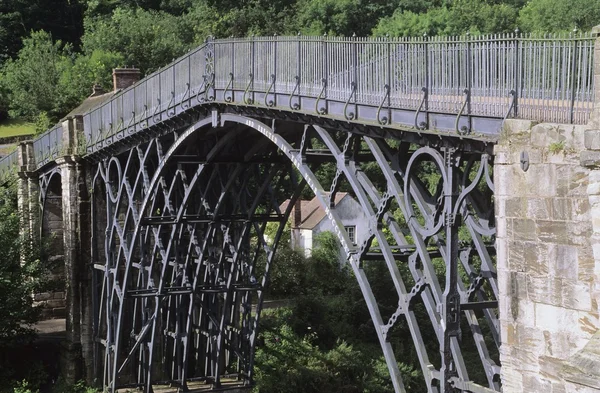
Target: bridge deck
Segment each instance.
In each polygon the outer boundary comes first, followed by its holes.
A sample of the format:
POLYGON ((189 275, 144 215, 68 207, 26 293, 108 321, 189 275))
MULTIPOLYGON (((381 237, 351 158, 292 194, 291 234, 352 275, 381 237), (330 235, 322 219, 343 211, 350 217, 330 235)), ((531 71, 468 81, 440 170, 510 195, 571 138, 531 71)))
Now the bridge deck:
MULTIPOLYGON (((559 37, 555 36, 493 35, 477 37, 441 37, 400 39, 349 37, 260 37, 211 40, 91 110, 83 116, 81 152, 89 154, 103 150, 118 141, 170 121, 174 117, 198 107, 219 103, 248 109, 275 110, 292 116, 308 115, 362 125, 421 132, 427 130, 438 134, 494 140, 500 131, 503 119, 509 117, 564 123, 585 124, 593 108, 594 98, 594 39, 590 33, 559 37)), ((35 165, 40 168, 63 154, 63 131, 60 123, 34 141, 35 165)), ((16 163, 16 152, 0 160, 0 176, 7 174, 16 163)))

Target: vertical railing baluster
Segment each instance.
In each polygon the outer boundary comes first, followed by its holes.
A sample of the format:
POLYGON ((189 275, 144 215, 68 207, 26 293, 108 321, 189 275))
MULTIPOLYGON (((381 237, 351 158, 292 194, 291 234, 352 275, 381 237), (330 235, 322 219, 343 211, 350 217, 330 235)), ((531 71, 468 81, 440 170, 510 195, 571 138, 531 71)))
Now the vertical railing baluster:
POLYGON ((424 36, 425 65, 425 83, 424 100, 425 122, 428 126, 429 115, 428 113, 429 107, 428 102, 429 98, 429 94, 431 82, 430 78, 431 78, 429 67, 429 37, 426 32, 423 36, 424 36))
POLYGON ((466 87, 468 91, 467 94, 467 111, 469 122, 469 131, 471 128, 471 96, 472 80, 471 82, 472 75, 471 40, 471 36, 468 31, 466 36, 467 44, 467 68, 466 83, 467 83, 466 87))
POLYGON ((388 114, 388 123, 391 123, 391 118, 392 120, 391 113, 391 76, 392 72, 391 65, 392 61, 391 56, 391 43, 389 35, 386 34, 387 48, 387 86, 385 86, 387 96, 388 114))
POLYGON ((514 33, 515 52, 514 73, 514 78, 515 88, 513 110, 514 108, 514 118, 518 118, 518 109, 520 93, 520 68, 521 70, 519 51, 520 48, 519 29, 517 28, 514 33))
POLYGON ((324 91, 324 100, 325 98, 324 114, 328 114, 328 108, 327 99, 328 95, 329 69, 328 43, 328 37, 326 32, 324 35, 324 67, 323 78, 324 87, 323 85, 324 91))
POLYGON ((570 79, 571 87, 570 118, 570 124, 574 124, 574 110, 576 89, 575 88, 576 79, 577 63, 578 41, 576 36, 577 32, 575 28, 573 36, 573 44, 571 72, 571 81, 570 79))

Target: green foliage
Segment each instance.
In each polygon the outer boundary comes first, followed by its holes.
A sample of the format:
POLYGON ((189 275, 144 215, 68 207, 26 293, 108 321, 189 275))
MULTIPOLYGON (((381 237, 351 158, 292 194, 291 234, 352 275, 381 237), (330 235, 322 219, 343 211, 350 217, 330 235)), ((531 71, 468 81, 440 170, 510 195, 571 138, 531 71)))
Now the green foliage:
POLYGON ((119 53, 127 66, 136 66, 144 72, 150 71, 163 66, 193 47, 197 44, 193 39, 192 27, 186 23, 186 19, 177 17, 165 12, 130 8, 117 8, 110 16, 96 17, 87 17, 84 23, 86 32, 82 39, 83 47, 86 54, 93 56, 94 51, 103 51, 107 53, 119 53))
POLYGON ((54 42, 50 34, 43 31, 32 32, 30 37, 25 39, 23 48, 19 52, 17 60, 9 60, 4 67, 3 84, 8 91, 10 113, 11 117, 27 117, 33 119, 43 112, 47 112, 51 117, 55 117, 62 109, 58 107, 59 83, 62 70, 69 61, 70 47, 63 45, 60 41, 54 42))
POLYGON ((306 393, 337 392, 357 392, 385 393, 393 391, 385 363, 378 353, 374 358, 375 353, 356 348, 343 340, 333 341, 330 349, 323 350, 316 344, 319 340, 318 333, 297 334, 287 322, 295 314, 286 308, 273 311, 265 311, 261 340, 265 344, 258 349, 256 356, 256 385, 254 392, 306 393))
POLYGON ((32 31, 44 30, 51 31, 53 36, 64 42, 69 42, 77 46, 79 39, 83 32, 82 15, 85 1, 75 0, 0 0, 0 67, 5 60, 15 56, 22 47, 23 39, 32 31))
POLYGON ((525 31, 546 33, 570 31, 576 28, 585 31, 600 23, 600 2, 596 0, 531 0, 521 9, 518 21, 520 26, 525 31))
POLYGON ((553 154, 557 154, 564 150, 565 146, 565 142, 563 139, 562 141, 552 142, 548 147, 549 152, 553 154))
POLYGON ((518 9, 508 4, 495 4, 482 0, 456 0, 446 5, 429 9, 425 12, 419 13, 412 10, 398 8, 392 16, 381 19, 372 32, 376 35, 381 36, 387 34, 391 36, 419 36, 425 34, 432 35, 462 35, 468 32, 475 34, 500 33, 507 33, 515 30, 518 9))
POLYGON ((24 339, 31 337, 32 332, 31 327, 38 319, 38 310, 33 307, 31 294, 41 286, 45 271, 28 242, 21 240, 19 232, 19 218, 16 207, 16 190, 0 189, 0 315, 4 316, 0 320, 0 347, 6 347, 24 339))

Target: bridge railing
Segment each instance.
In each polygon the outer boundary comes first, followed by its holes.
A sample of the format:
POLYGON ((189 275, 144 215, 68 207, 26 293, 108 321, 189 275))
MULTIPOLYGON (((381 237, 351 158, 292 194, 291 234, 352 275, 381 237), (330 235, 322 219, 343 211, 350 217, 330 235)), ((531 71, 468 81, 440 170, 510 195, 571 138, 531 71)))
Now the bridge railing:
MULTIPOLYGON (((251 37, 214 40, 185 55, 116 96, 108 102, 84 115, 84 131, 90 153, 127 135, 169 118, 178 111, 211 99, 217 89, 221 91, 220 101, 235 101, 234 92, 243 92, 242 103, 265 106, 273 95, 305 97, 346 103, 426 111, 453 114, 461 112, 467 115, 503 118, 508 116, 566 123, 586 123, 593 106, 593 37, 587 33, 562 36, 495 35, 476 37, 421 37, 417 38, 355 37, 251 37), (262 100, 255 101, 254 93, 261 93, 262 100)), ((287 102, 275 105, 287 107, 287 102)))
MULTIPOLYGON (((211 101, 268 106, 321 114, 323 101, 344 106, 344 116, 349 105, 430 113, 497 118, 513 117, 542 121, 583 124, 587 122, 594 105, 594 38, 590 33, 539 36, 508 34, 479 36, 398 38, 376 37, 253 37, 211 40, 116 95, 112 99, 83 115, 83 130, 87 153, 98 151, 120 139, 161 122, 200 103, 211 101), (298 109, 292 103, 292 98, 311 103, 298 109)), ((63 149, 60 125, 51 129, 33 142, 36 163, 39 168, 57 157, 63 149)), ((0 173, 15 161, 12 153, 0 161, 0 173)))

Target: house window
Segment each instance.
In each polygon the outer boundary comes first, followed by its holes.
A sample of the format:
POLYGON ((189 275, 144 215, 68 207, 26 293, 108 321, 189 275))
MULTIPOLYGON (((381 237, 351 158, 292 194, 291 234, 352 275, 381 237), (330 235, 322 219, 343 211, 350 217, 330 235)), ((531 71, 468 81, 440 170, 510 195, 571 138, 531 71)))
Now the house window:
POLYGON ((356 244, 356 227, 354 226, 345 226, 345 229, 352 244, 356 244))

